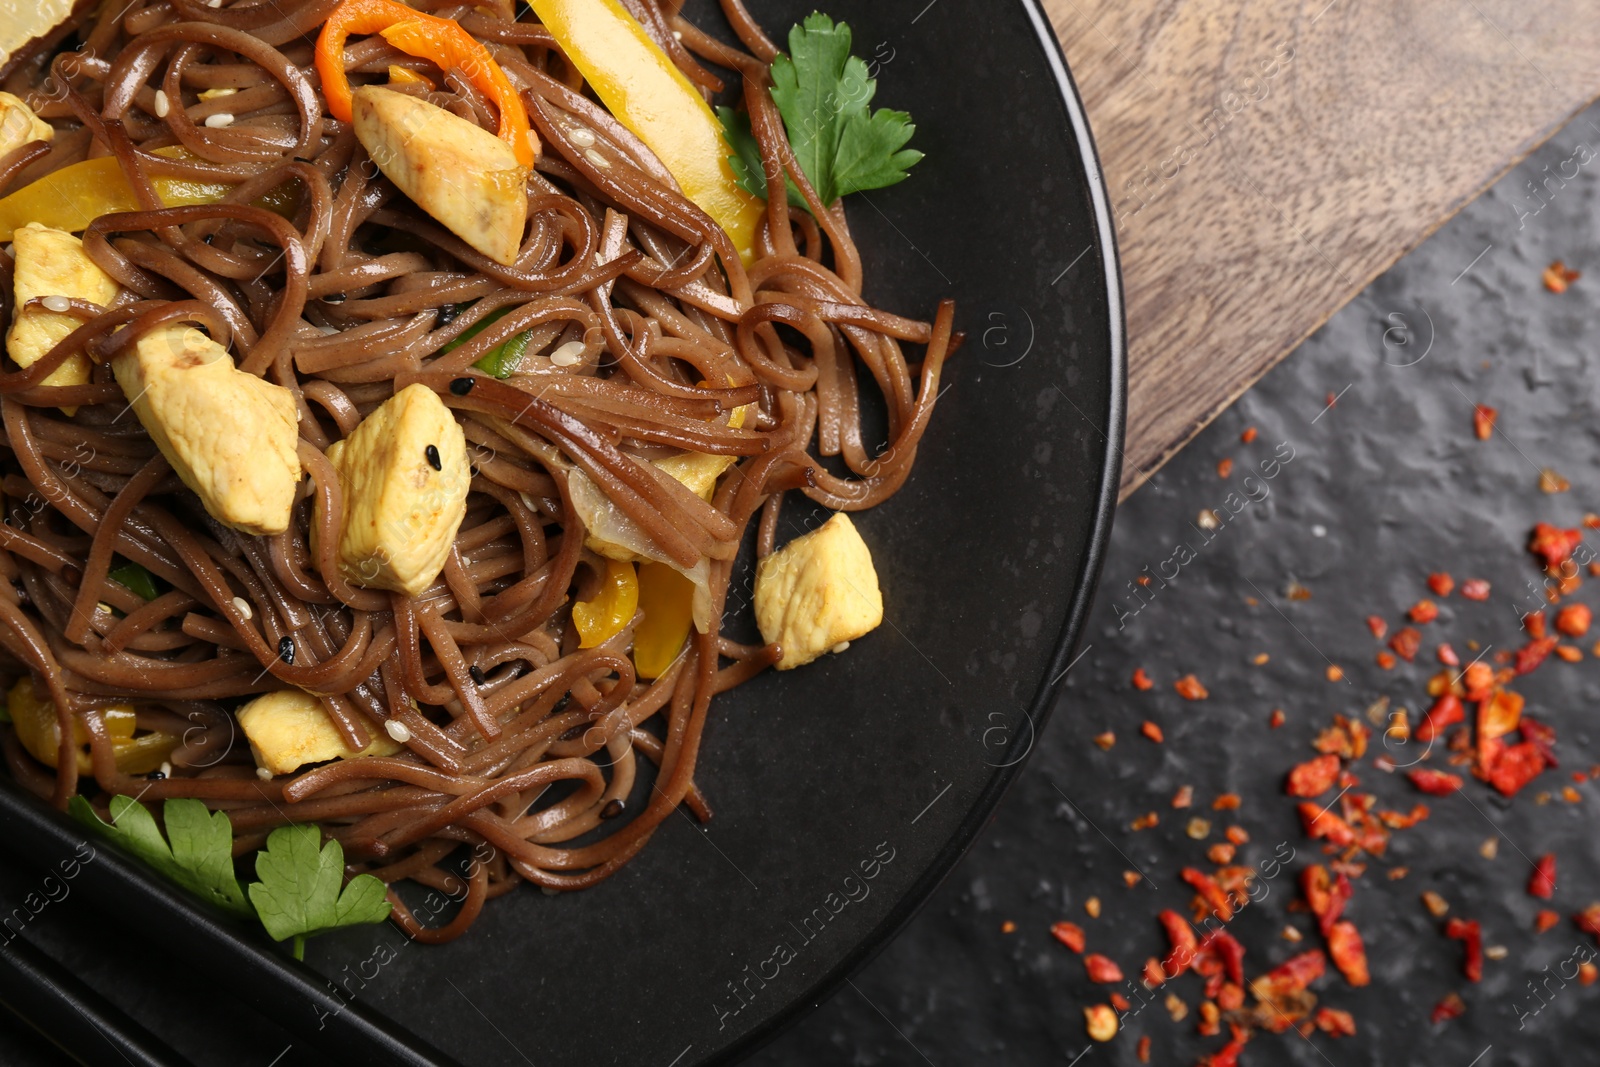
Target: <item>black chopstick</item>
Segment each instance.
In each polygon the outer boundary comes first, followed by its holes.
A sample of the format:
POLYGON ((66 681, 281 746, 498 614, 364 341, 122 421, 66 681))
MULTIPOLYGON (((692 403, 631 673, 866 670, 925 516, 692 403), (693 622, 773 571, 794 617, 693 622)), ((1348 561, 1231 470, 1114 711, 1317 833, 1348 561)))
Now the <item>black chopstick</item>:
POLYGON ((20 936, 0 944, 0 1005, 6 1008, 77 1062, 95 1067, 101 1064, 126 1064, 132 1067, 188 1067, 188 1062, 80 980, 76 976, 20 936))

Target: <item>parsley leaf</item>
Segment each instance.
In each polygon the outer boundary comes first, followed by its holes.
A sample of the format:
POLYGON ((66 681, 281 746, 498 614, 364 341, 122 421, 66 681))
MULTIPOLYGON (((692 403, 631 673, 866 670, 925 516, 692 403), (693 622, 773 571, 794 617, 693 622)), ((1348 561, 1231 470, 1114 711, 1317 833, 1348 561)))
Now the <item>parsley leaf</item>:
MULTIPOLYGON (((916 130, 907 113, 888 109, 870 110, 877 86, 862 58, 850 55, 852 36, 849 25, 815 12, 790 30, 788 55, 777 55, 771 68, 773 98, 779 109, 796 159, 823 204, 830 205, 849 193, 886 187, 904 180, 910 167, 924 157, 920 151, 904 148, 916 130)), ((746 115, 718 108, 727 141, 736 154, 728 160, 741 187, 764 199, 768 194, 760 154, 746 115)), ((791 181, 788 192, 791 205, 806 206, 791 181)))
POLYGON ((269 935, 279 942, 293 937, 295 958, 302 959, 305 937, 344 926, 385 921, 390 911, 384 883, 372 875, 362 874, 343 885, 344 857, 338 841, 330 841, 320 847, 321 833, 316 826, 300 825, 275 829, 255 861, 258 881, 249 885, 249 897, 269 935))
POLYGON ((164 839, 151 812, 134 798, 118 795, 110 801, 111 823, 102 822, 86 799, 75 795, 68 806, 73 818, 108 837, 176 883, 208 901, 236 915, 248 916, 253 912, 235 876, 232 855, 232 826, 225 812, 210 812, 202 801, 177 798, 167 800, 162 813, 167 835, 164 839))

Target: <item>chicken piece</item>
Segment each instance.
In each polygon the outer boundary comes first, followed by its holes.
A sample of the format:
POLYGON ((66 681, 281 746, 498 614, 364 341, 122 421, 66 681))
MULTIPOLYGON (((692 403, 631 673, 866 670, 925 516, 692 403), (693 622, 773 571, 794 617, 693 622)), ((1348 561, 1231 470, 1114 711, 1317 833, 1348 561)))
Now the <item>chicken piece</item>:
POLYGON ((258 766, 276 775, 289 774, 308 764, 366 756, 389 756, 401 751, 402 746, 364 717, 362 721, 373 741, 358 753, 348 748, 319 698, 298 688, 273 692, 254 699, 236 711, 236 719, 247 738, 258 766))
MULTIPOLYGON (((16 310, 6 340, 9 355, 21 368, 33 365, 82 324, 76 316, 38 306, 26 307, 29 300, 58 296, 85 300, 100 305, 107 305, 119 294, 119 285, 88 257, 79 238, 65 231, 31 223, 14 231, 15 271, 13 285, 16 310)), ((92 365, 85 353, 74 353, 42 380, 47 386, 66 386, 88 384, 92 365)), ((76 408, 62 408, 70 416, 76 408)))
POLYGON ((0 91, 0 157, 5 155, 24 145, 36 141, 51 141, 54 137, 54 128, 41 120, 23 100, 10 93, 0 91))
POLYGON ((517 259, 527 217, 527 168, 519 164, 511 147, 498 137, 467 120, 416 97, 377 86, 363 86, 353 92, 353 123, 356 135, 378 168, 420 207, 484 256, 509 267, 517 259))
POLYGON ((407 386, 366 418, 347 439, 333 444, 326 453, 338 474, 343 494, 343 521, 337 554, 341 572, 354 584, 420 596, 440 574, 464 516, 471 477, 463 430, 436 394, 422 384, 407 386))
POLYGON ((754 594, 757 621, 764 641, 781 645, 782 655, 775 666, 780 671, 808 664, 828 651, 842 651, 842 646, 869 633, 883 621, 883 605, 877 577, 868 548, 845 513, 836 513, 821 527, 798 538, 759 563, 754 594))
POLYGON ((249 534, 270 535, 286 531, 302 472, 297 453, 298 413, 290 390, 237 369, 227 351, 200 331, 180 324, 150 331, 112 361, 113 372, 137 416, 181 480, 199 496, 208 513, 227 526, 249 534))

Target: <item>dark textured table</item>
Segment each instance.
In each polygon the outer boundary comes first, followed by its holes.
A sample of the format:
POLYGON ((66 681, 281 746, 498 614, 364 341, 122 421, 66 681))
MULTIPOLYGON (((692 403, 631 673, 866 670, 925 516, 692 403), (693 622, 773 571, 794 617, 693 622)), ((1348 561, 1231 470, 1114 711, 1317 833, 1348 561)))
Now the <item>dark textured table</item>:
MULTIPOLYGON (((992 826, 904 935, 812 1016, 753 1058, 756 1065, 1071 1063, 1089 1047, 1080 1008, 1107 996, 1048 932, 1052 922, 1071 918, 1130 974, 1166 946, 1153 917, 1160 908, 1186 909, 1190 893, 1177 877, 1234 821, 1251 833, 1238 862, 1256 864, 1291 846, 1299 855, 1234 922, 1252 975, 1317 942, 1309 916, 1287 911, 1295 871, 1318 854, 1304 838, 1281 781, 1335 711, 1357 715, 1381 695, 1418 711, 1436 640, 1511 647, 1535 570, 1522 547, 1535 520, 1573 526, 1591 508, 1599 440, 1589 350, 1600 344, 1600 239, 1595 229, 1600 110, 1592 110, 1370 288, 1207 430, 1122 508, 1098 603, 1057 712, 992 826), (1378 612, 1396 625, 1434 570, 1491 580, 1495 593, 1485 604, 1446 598, 1416 664, 1381 671, 1363 617, 1378 612), (1593 274, 1559 297, 1540 287, 1540 271, 1556 257, 1593 274), (1502 433, 1485 442, 1472 435, 1472 404, 1497 405, 1502 433), (1182 701, 1170 683, 1193 670, 1211 690, 1208 701, 1182 701), (1536 485, 1543 466, 1572 478, 1571 492, 1546 496, 1536 485), (1238 813, 1210 812, 1209 800, 1224 791, 1243 795, 1238 813), (1184 833, 1190 815, 1212 819, 1211 837, 1198 843, 1184 833), (1196 809, 1174 812, 1168 800, 1184 784, 1194 787, 1196 809), (1218 530, 1201 529, 1201 510, 1239 510, 1218 530), (1161 813, 1159 827, 1134 833, 1128 824, 1147 810, 1161 813), (1128 679, 1143 666, 1158 687, 1137 693, 1128 679), (1138 734, 1147 718, 1166 732, 1159 747, 1138 734), (1307 933, 1299 947, 1280 938, 1286 923, 1307 933), (1266 729, 1271 708, 1287 713, 1282 729, 1266 729), (1091 895, 1104 902, 1099 920, 1084 915, 1091 895), (1091 740, 1108 729, 1118 741, 1106 751, 1091 740), (1286 597, 1291 582, 1311 590, 1310 600, 1286 597), (1330 662, 1344 668, 1344 682, 1326 680, 1330 662), (1123 871, 1146 873, 1129 889, 1123 871), (1546 180, 1538 201, 1526 183, 1546 180)), ((1526 857, 1555 850, 1561 863, 1554 906, 1566 917, 1600 896, 1600 864, 1588 815, 1595 784, 1579 785, 1580 803, 1534 799, 1598 759, 1588 722, 1600 690, 1600 663, 1581 665, 1552 664, 1519 684, 1533 710, 1558 727, 1563 764, 1508 804, 1471 780, 1461 796, 1436 800, 1428 823, 1396 834, 1388 856, 1360 879, 1350 913, 1365 934, 1375 980, 1361 991, 1327 978, 1317 987, 1323 1003, 1355 1013, 1357 1038, 1259 1036, 1243 1056, 1246 1063, 1491 1065, 1581 1062, 1570 1050, 1600 1038, 1599 989, 1568 985, 1532 1002, 1526 986, 1593 941, 1566 922, 1536 937, 1526 857), (1417 901, 1431 887, 1484 925, 1485 943, 1508 948, 1475 987, 1460 978, 1460 952, 1417 901), (1469 1005, 1463 1018, 1433 1027, 1427 1012, 1452 989, 1469 1005), (1499 854, 1486 860, 1479 849, 1493 837, 1499 854)), ((187 977, 179 965, 131 935, 82 933, 80 905, 69 896, 29 926, 29 939, 65 954, 98 953, 85 977, 199 1064, 289 1067, 323 1062, 246 1006, 187 977)), ((1189 1064, 1222 1041, 1195 1037, 1193 1016, 1174 1024, 1157 996, 1111 1045, 1095 1046, 1083 1063, 1135 1064, 1136 1037, 1152 1036, 1155 1064, 1189 1064)), ((7 1021, 0 1024, 0 1064, 55 1064, 47 1048, 7 1021)), ((1416 794, 1366 761, 1358 773, 1391 807, 1409 807, 1416 794)), ((0 870, 0 902, 9 901, 28 878, 0 870)), ((1175 986, 1193 1009, 1199 983, 1186 977, 1175 986)))

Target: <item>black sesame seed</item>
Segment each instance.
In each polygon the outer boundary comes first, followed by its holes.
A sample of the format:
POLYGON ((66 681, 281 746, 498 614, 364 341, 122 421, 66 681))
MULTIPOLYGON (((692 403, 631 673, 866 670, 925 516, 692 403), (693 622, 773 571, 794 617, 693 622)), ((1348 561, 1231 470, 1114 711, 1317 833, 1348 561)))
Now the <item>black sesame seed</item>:
POLYGON ((480 666, 474 664, 469 667, 469 674, 475 684, 480 686, 486 684, 486 675, 480 666))
POLYGON ((204 244, 211 245, 214 243, 215 235, 208 233, 202 239, 204 244))
POLYGON ((442 462, 440 454, 436 446, 432 444, 428 444, 425 449, 425 455, 429 464, 435 471, 442 471, 442 462))
POLYGON ((623 813, 626 806, 624 801, 620 798, 614 798, 601 809, 600 816, 603 819, 611 819, 615 818, 623 813))
POLYGON ((455 379, 450 383, 450 391, 457 396, 466 396, 473 388, 475 383, 475 379, 469 376, 455 379))
POLYGON ((164 780, 166 776, 162 771, 158 770, 149 773, 146 780, 157 781, 164 780))
POLYGON ((286 635, 280 639, 278 646, 278 655, 283 662, 289 665, 293 665, 295 657, 296 646, 293 636, 286 635))
POLYGON ((444 326, 449 324, 458 316, 464 305, 448 304, 438 308, 436 323, 439 326, 444 326))
POLYGON ((330 293, 321 298, 322 302, 329 304, 341 304, 347 299, 346 294, 340 293, 330 293))

